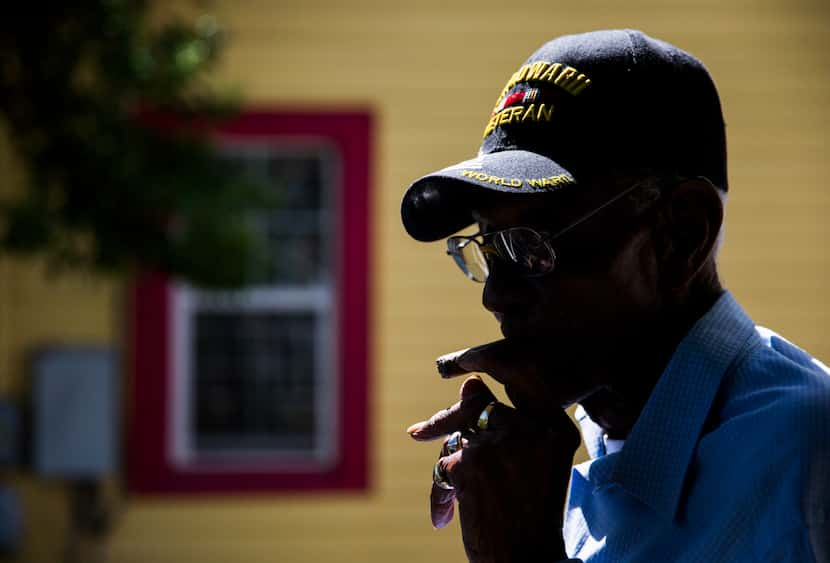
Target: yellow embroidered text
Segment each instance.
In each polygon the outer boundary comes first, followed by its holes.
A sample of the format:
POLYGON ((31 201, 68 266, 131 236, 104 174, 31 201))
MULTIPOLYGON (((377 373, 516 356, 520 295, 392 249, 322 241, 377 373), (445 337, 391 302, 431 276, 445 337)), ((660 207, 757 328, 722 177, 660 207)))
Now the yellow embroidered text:
POLYGON ((567 175, 553 175, 553 176, 541 178, 525 179, 528 185, 535 188, 550 189, 556 188, 565 184, 569 184, 573 182, 572 178, 567 175))
POLYGON ((484 173, 467 170, 463 170, 461 175, 465 177, 475 179, 481 182, 490 183, 503 186, 517 188, 522 186, 522 180, 518 178, 511 178, 511 179, 500 177, 492 176, 484 173))
POLYGON ((508 92, 512 88, 517 84, 523 82, 547 82, 555 84, 574 96, 578 95, 591 84, 591 80, 585 75, 580 73, 573 67, 559 63, 550 63, 541 61, 524 65, 512 75, 498 97, 495 108, 497 108, 508 92))
POLYGON ((553 114, 554 106, 551 104, 546 104, 542 103, 537 106, 533 103, 528 106, 515 106, 509 107, 493 115, 486 126, 483 137, 487 137, 497 126, 506 125, 512 123, 531 121, 551 121, 553 114))
POLYGON ((520 188, 525 184, 536 189, 554 189, 566 184, 572 183, 573 179, 567 175, 553 175, 548 177, 538 178, 527 178, 523 179, 517 178, 507 178, 494 176, 480 172, 468 170, 463 170, 460 174, 464 177, 477 180, 481 182, 493 184, 507 187, 520 188))

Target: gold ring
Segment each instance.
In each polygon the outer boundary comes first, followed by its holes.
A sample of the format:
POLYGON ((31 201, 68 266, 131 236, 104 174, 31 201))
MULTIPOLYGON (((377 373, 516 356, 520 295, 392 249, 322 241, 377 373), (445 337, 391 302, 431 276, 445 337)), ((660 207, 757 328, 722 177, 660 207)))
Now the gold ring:
POLYGON ((438 486, 443 489, 448 490, 454 490, 454 487, 448 482, 445 471, 441 468, 440 461, 436 462, 433 468, 433 482, 438 486))
POLYGON ((480 414, 477 421, 477 425, 478 429, 483 431, 488 429, 490 417, 492 412, 494 408, 498 401, 493 401, 485 407, 480 414))
POLYGON ((449 456, 462 449, 463 445, 462 440, 462 436, 460 431, 457 431, 452 434, 449 437, 446 444, 446 448, 449 456))

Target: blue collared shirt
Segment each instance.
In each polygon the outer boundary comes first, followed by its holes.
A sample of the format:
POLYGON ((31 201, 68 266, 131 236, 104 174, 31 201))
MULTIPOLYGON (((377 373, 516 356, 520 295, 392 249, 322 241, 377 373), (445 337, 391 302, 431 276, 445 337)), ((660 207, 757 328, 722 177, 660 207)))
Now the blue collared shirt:
POLYGON ((577 414, 591 459, 573 468, 564 531, 567 553, 586 562, 789 562, 830 561, 830 370, 808 354, 770 331, 756 327, 729 293, 725 293, 681 341, 620 452, 605 454, 602 430, 581 410, 577 414))

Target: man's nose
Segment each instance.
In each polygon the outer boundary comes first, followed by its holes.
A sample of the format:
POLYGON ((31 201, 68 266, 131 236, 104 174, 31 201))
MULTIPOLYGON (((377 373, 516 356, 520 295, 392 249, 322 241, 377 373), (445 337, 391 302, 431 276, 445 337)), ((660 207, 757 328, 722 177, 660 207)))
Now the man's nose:
POLYGON ((523 280, 497 260, 490 264, 489 273, 485 283, 482 295, 482 302, 485 309, 496 314, 502 314, 519 307, 525 302, 528 295, 528 288, 524 287, 523 280))

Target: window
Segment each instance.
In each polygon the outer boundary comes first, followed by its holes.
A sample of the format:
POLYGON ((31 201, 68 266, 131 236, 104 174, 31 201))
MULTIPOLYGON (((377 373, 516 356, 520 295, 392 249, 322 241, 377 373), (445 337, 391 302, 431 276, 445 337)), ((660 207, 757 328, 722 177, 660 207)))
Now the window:
POLYGON ((244 172, 277 191, 280 206, 253 216, 255 228, 277 260, 253 287, 230 292, 205 291, 152 275, 138 281, 133 290, 132 314, 133 380, 133 421, 128 449, 128 484, 135 491, 204 491, 357 488, 366 487, 367 391, 368 151, 369 117, 364 114, 314 114, 248 113, 216 133, 217 150, 244 172))

